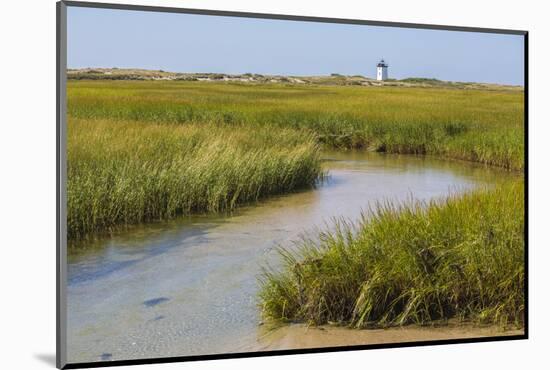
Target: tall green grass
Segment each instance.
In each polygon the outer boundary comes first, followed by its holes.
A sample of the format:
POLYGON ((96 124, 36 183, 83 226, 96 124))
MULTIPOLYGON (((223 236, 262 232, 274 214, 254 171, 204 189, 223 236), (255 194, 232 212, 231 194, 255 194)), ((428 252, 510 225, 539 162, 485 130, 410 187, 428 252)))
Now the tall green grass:
POLYGON ((374 206, 370 213, 355 224, 337 221, 332 229, 315 236, 303 238, 293 250, 281 250, 284 263, 282 270, 266 270, 260 295, 263 314, 267 318, 282 321, 303 321, 315 324, 334 322, 358 328, 399 325, 413 323, 419 324, 452 318, 477 322, 504 325, 522 325, 524 312, 524 219, 523 182, 500 184, 496 188, 479 190, 460 196, 452 196, 444 201, 398 205, 388 202, 374 206))
POLYGON ((81 238, 92 233, 105 232, 117 226, 169 218, 179 215, 200 212, 215 212, 231 210, 240 204, 257 200, 265 196, 313 186, 321 173, 318 145, 312 136, 305 133, 298 136, 294 130, 278 130, 274 132, 268 129, 247 130, 243 127, 221 127, 209 124, 195 125, 160 125, 150 122, 120 121, 115 119, 89 120, 70 118, 68 128, 68 237, 72 239, 81 238))
POLYGON ((223 125, 227 126, 247 124, 252 130, 259 126, 273 129, 288 128, 311 131, 320 142, 329 147, 343 149, 358 148, 392 153, 413 154, 428 154, 450 158, 474 161, 515 170, 522 170, 524 166, 523 91, 496 91, 437 88, 370 87, 264 84, 257 85, 202 82, 150 81, 68 81, 69 100, 68 111, 71 117, 86 119, 106 119, 143 121, 178 124, 187 123, 223 125))

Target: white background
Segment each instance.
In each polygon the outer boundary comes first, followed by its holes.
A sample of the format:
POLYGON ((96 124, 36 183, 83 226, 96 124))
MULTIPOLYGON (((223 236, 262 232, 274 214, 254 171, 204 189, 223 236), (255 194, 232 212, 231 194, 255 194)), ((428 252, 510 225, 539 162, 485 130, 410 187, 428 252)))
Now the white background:
MULTIPOLYGON (((0 14, 0 163, 0 272, 1 276, 0 333, 2 340, 0 361, 2 368, 53 368, 55 352, 55 41, 55 0, 13 0, 3 2, 0 14)), ((280 369, 292 367, 327 369, 348 367, 378 369, 395 368, 450 369, 479 368, 518 369, 522 367, 537 368, 548 366, 548 350, 550 343, 548 271, 550 258, 548 238, 548 155, 550 90, 549 69, 549 24, 543 1, 471 0, 440 1, 416 0, 357 1, 343 0, 324 2, 317 0, 268 0, 138 1, 126 0, 135 4, 271 13, 497 28, 525 29, 530 31, 530 146, 529 150, 530 182, 529 216, 530 220, 530 289, 529 296, 530 340, 521 341, 362 351, 338 353, 242 359, 141 366, 140 369, 280 369)))

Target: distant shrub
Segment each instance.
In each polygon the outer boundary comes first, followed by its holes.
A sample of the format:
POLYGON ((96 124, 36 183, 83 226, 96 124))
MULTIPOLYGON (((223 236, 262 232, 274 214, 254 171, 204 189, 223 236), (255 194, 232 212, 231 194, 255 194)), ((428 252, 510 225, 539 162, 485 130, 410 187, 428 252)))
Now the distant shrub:
POLYGON ((421 78, 415 77, 413 78, 406 78, 402 80, 401 81, 401 82, 414 83, 419 83, 436 84, 440 84, 444 83, 443 81, 433 78, 421 78))

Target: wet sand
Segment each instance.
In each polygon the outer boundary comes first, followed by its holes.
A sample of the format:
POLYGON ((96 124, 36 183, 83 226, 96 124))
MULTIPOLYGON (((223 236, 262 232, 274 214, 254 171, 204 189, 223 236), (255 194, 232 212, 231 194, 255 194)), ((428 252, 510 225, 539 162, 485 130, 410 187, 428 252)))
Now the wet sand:
POLYGON ((361 330, 330 326, 312 327, 301 324, 295 324, 271 330, 266 329, 263 334, 258 340, 255 347, 248 348, 242 350, 264 351, 274 350, 299 349, 380 344, 429 341, 438 340, 461 339, 503 336, 524 335, 524 329, 504 330, 500 327, 492 326, 481 327, 470 324, 451 324, 437 327, 412 325, 383 329, 369 329, 361 330))

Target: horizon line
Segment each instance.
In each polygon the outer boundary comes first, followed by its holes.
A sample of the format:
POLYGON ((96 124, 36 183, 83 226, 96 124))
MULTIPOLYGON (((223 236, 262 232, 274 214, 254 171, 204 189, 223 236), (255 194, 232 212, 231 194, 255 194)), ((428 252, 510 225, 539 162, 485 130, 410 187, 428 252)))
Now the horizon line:
MULTIPOLYGON (((368 75, 358 74, 347 74, 338 72, 334 72, 326 74, 284 74, 270 73, 248 72, 222 72, 212 71, 208 72, 204 71, 197 72, 181 71, 175 71, 160 69, 155 69, 140 67, 110 67, 98 66, 76 67, 71 67, 67 66, 67 70, 84 70, 88 69, 109 70, 139 70, 144 71, 177 74, 216 74, 230 76, 256 75, 278 77, 291 77, 295 78, 302 77, 334 77, 338 76, 349 77, 360 77, 370 79, 377 81, 376 76, 372 77, 368 75)), ((505 86, 516 87, 524 87, 524 84, 515 84, 481 81, 476 81, 472 80, 468 81, 454 80, 445 80, 434 77, 418 76, 406 76, 408 77, 398 78, 389 77, 386 81, 390 80, 399 81, 410 79, 422 79, 453 83, 460 83, 481 84, 505 86)))

